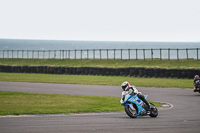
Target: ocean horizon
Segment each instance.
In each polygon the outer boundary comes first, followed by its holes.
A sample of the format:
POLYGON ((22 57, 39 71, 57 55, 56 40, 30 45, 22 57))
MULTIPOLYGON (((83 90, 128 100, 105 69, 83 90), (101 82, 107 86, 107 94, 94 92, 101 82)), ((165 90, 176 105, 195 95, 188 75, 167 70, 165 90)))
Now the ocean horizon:
POLYGON ((180 49, 185 48, 200 48, 200 42, 147 42, 127 41, 88 41, 82 40, 84 41, 78 40, 42 40, 22 39, 0 39, 0 50, 66 50, 85 49, 143 49, 170 48, 180 49))

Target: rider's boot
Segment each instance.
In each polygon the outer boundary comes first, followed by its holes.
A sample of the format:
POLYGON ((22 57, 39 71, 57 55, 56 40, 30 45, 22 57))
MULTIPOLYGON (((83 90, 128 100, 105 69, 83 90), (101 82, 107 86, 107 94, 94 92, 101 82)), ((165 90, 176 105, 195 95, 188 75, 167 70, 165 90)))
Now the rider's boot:
POLYGON ((147 111, 151 111, 151 107, 150 107, 150 104, 147 102, 147 103, 145 103, 147 105, 147 108, 146 109, 147 111), (147 103, 148 103, 148 104, 147 103))

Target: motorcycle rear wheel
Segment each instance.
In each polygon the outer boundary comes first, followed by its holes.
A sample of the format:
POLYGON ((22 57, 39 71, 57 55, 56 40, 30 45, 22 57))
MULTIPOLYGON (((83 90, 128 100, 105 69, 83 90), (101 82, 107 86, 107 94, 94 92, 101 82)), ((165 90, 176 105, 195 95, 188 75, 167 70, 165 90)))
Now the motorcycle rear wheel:
POLYGON ((155 107, 151 109, 149 116, 152 117, 157 117, 158 115, 158 111, 156 107, 151 103, 150 102, 150 106, 155 107))
POLYGON ((125 107, 125 111, 128 116, 132 118, 137 118, 137 113, 138 113, 137 109, 133 106, 133 111, 127 104, 125 107))

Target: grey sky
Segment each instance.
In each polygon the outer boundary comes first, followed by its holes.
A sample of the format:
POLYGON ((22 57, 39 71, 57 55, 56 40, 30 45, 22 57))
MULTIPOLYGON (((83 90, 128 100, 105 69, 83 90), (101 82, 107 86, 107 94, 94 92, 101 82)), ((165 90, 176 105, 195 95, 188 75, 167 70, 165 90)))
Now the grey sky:
POLYGON ((0 38, 38 39, 68 40, 95 40, 124 41, 189 41, 200 42, 200 0, 0 0, 0 38))

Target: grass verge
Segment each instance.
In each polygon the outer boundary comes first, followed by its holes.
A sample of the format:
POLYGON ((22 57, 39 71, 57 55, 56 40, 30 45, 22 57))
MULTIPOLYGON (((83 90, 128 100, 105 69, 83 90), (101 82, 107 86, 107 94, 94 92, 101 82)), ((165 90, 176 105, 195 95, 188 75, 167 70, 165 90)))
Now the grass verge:
MULTIPOLYGON (((31 114, 65 114, 74 113, 95 112, 103 112, 116 111, 120 111, 124 110, 122 105, 121 107, 120 102, 119 104, 120 98, 115 97, 99 96, 90 96, 70 95, 48 94, 31 93, 15 92, 10 92, 0 91, 0 115, 10 115, 31 114)), ((152 102, 157 106, 161 106, 163 104, 156 102, 152 102)))
POLYGON ((27 66, 55 66, 74 67, 100 67, 117 68, 136 67, 155 68, 159 68, 174 69, 172 68, 179 69, 200 69, 200 62, 194 59, 185 59, 175 60, 161 59, 163 60, 157 59, 152 59, 154 60, 148 59, 144 60, 140 59, 136 60, 134 59, 130 60, 112 59, 94 59, 88 59, 90 60, 84 59, 0 59, 0 65, 8 65, 27 66))
POLYGON ((189 79, 180 79, 172 78, 174 79, 166 78, 141 78, 135 77, 115 76, 101 76, 81 75, 65 75, 45 74, 37 74, 17 73, 0 73, 0 81, 4 81, 23 82, 32 82, 51 83, 57 83, 76 84, 96 85, 105 85, 120 86, 123 81, 129 81, 131 85, 132 84, 136 86, 147 87, 152 87, 171 88, 193 88, 193 80, 189 79))

